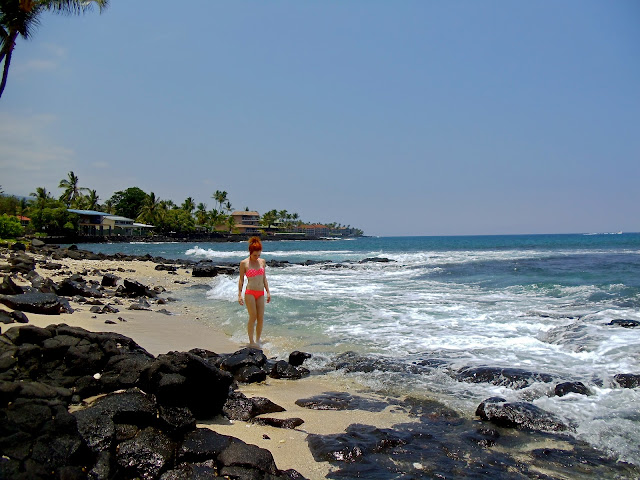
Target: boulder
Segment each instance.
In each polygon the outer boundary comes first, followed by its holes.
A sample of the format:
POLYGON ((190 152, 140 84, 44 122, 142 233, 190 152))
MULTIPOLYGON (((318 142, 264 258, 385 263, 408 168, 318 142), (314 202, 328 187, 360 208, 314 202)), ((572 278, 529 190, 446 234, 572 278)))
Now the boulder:
POLYGON ((627 319, 615 319, 606 325, 614 325, 626 328, 634 328, 640 326, 640 321, 627 319))
POLYGON ((12 278, 9 276, 3 276, 0 285, 0 294, 7 295, 16 295, 24 293, 23 289, 20 286, 16 285, 12 278))
POLYGON ((556 432, 569 430, 569 427, 554 415, 539 408, 532 404, 524 402, 507 402, 504 398, 496 397, 491 397, 480 404, 476 411, 476 415, 485 420, 502 427, 556 432))
POLYGON ((455 376, 458 381, 463 381, 471 383, 489 383, 500 386, 506 386, 510 388, 519 389, 525 388, 535 383, 539 382, 548 383, 553 381, 553 377, 547 374, 532 372, 524 369, 516 368, 490 367, 466 367, 459 370, 455 376))
POLYGON ((252 419, 252 423, 257 423, 255 424, 262 425, 271 426, 277 428, 294 429, 303 424, 305 422, 300 418, 292 418, 282 419, 276 418, 263 417, 259 418, 252 419))
POLYGON ((285 411, 284 408, 263 397, 258 397, 248 398, 240 392, 233 392, 230 393, 228 398, 223 408, 223 413, 228 419, 235 420, 247 421, 259 415, 285 411))
POLYGON ((163 469, 172 463, 175 444, 168 435, 154 427, 147 427, 138 433, 134 438, 125 441, 119 444, 116 455, 117 463, 121 469, 126 478, 139 478, 148 479, 157 478, 163 469))
POLYGON ((294 367, 298 367, 302 365, 306 359, 307 359, 311 358, 311 354, 303 352, 297 351, 295 351, 290 353, 288 363, 294 367))
POLYGON ((581 382, 567 382, 556 385, 554 392, 556 396, 562 396, 566 395, 570 393, 575 393, 583 395, 589 395, 590 393, 589 389, 581 382))
POLYGON ((235 380, 242 383, 258 383, 262 382, 266 380, 267 374, 262 368, 252 365, 247 366, 243 366, 236 370, 233 375, 235 380))
POLYGON ((143 372, 140 380, 141 386, 145 391, 155 394, 160 405, 167 406, 189 408, 197 418, 209 418, 221 414, 228 395, 228 390, 233 380, 231 375, 215 367, 199 356, 186 352, 171 352, 167 354, 158 356, 143 372))
POLYGON ((108 273, 102 276, 101 285, 105 287, 115 287, 119 278, 119 277, 113 274, 108 274, 108 273))
POLYGON ((10 250, 12 251, 16 251, 25 252, 26 250, 26 246, 24 243, 20 242, 15 242, 14 244, 10 246, 10 250))
POLYGON ((295 404, 302 407, 317 410, 360 410, 372 412, 380 412, 388 407, 388 403, 370 398, 350 394, 343 392, 326 392, 309 398, 296 400, 295 404))
POLYGON ((224 475, 232 476, 231 471, 225 472, 225 467, 244 467, 267 474, 275 475, 278 473, 275 462, 271 453, 265 449, 238 441, 234 441, 218 455, 218 463, 222 465, 221 474, 224 475))
POLYGON ((275 363, 272 368, 269 375, 270 377, 278 379, 282 378, 289 379, 299 379, 304 376, 309 374, 309 370, 299 367, 295 367, 285 361, 282 360, 275 363))
POLYGON ((21 311, 15 310, 11 312, 7 312, 3 310, 0 310, 0 323, 8 324, 17 323, 28 323, 28 319, 26 315, 21 311))
POLYGON ((206 428, 198 428, 186 434, 178 450, 178 460, 185 462, 201 462, 211 459, 215 459, 234 441, 239 441, 232 437, 223 435, 206 428))
POLYGON ((128 296, 133 297, 140 297, 145 296, 150 297, 154 297, 157 295, 155 291, 137 281, 133 280, 125 279, 124 282, 124 288, 123 293, 128 296))
POLYGON ((640 386, 640 374, 618 374, 614 376, 614 381, 619 385, 624 388, 635 388, 640 386))
POLYGON ((15 273, 19 273, 26 274, 30 272, 35 269, 35 260, 30 256, 24 253, 19 252, 10 256, 8 261, 11 266, 10 271, 15 273))
POLYGON ((388 258, 380 257, 369 257, 371 258, 366 258, 358 262, 361 264, 368 263, 388 263, 392 261, 388 258))
POLYGON ((155 267, 156 272, 157 271, 177 272, 177 267, 171 265, 159 264, 155 267))
POLYGON ((246 383, 253 381, 263 381, 266 377, 266 372, 262 375, 259 371, 264 371, 267 359, 261 350, 250 348, 245 348, 223 358, 219 365, 221 369, 229 372, 239 381, 246 383))
POLYGON ((94 287, 89 285, 85 282, 81 281, 76 281, 69 278, 63 281, 59 286, 58 290, 56 291, 57 295, 64 296, 74 296, 78 295, 84 297, 102 298, 103 294, 94 287))
POLYGON ((1 448, 3 453, 2 470, 6 472, 6 463, 13 465, 20 474, 12 475, 3 478, 82 478, 82 471, 91 466, 91 456, 77 431, 74 417, 68 412, 65 404, 58 400, 19 398, 3 411, 1 448))
POLYGON ((40 265, 40 268, 48 270, 61 270, 63 267, 63 265, 59 263, 51 262, 47 262, 40 265))
POLYGON ((192 277, 214 277, 220 274, 231 275, 235 274, 236 270, 234 267, 224 266, 218 266, 206 264, 197 264, 192 267, 192 277))
POLYGON ((59 315, 65 308, 57 295, 50 293, 31 292, 18 295, 0 295, 0 303, 1 303, 13 309, 31 313, 51 315, 59 315))

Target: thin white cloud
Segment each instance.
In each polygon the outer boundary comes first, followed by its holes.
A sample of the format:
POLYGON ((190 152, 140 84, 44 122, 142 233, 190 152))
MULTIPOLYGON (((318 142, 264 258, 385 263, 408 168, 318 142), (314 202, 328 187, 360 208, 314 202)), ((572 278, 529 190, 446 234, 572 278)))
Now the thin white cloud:
POLYGON ((13 113, 0 112, 0 170, 3 176, 0 182, 7 193, 24 194, 34 190, 38 186, 44 185, 50 188, 59 181, 60 172, 72 168, 74 161, 74 150, 59 144, 54 138, 53 128, 57 120, 55 116, 44 114, 21 115, 13 113))
POLYGON ((61 63, 67 56, 67 50, 64 48, 54 44, 41 44, 36 57, 25 61, 21 61, 21 57, 16 57, 16 60, 12 64, 12 70, 18 75, 34 72, 52 71, 56 70, 60 67, 61 63))

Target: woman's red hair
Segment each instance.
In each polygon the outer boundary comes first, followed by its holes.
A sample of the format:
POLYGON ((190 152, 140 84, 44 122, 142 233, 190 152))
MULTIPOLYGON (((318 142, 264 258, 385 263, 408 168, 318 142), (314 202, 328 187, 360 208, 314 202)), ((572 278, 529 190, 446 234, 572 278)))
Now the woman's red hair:
POLYGON ((254 252, 255 251, 261 251, 262 249, 262 244, 260 238, 256 236, 249 238, 249 250, 250 254, 254 252))

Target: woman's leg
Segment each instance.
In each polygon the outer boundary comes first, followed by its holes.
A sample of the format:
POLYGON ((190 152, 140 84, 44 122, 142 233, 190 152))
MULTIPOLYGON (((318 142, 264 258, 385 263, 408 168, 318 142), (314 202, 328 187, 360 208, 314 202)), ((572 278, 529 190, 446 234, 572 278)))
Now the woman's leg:
POLYGON ((263 326, 263 322, 265 309, 265 297, 264 295, 259 298, 255 300, 256 310, 256 321, 257 319, 256 328, 256 343, 260 343, 263 326))
POLYGON ((246 293, 245 298, 245 304, 248 312, 249 318, 248 322, 247 329, 249 340, 250 345, 254 345, 254 330, 256 322, 257 317, 257 313, 256 300, 254 296, 246 293))

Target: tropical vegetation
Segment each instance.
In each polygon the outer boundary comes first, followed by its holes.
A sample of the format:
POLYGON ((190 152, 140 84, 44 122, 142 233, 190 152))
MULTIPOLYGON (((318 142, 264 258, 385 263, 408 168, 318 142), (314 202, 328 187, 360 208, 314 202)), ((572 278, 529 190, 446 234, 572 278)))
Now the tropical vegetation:
MULTIPOLYGON (((74 172, 70 171, 59 183, 60 194, 57 198, 44 187, 38 187, 26 197, 5 196, 0 185, 0 215, 6 214, 20 224, 18 217, 25 217, 31 220, 26 233, 54 235, 68 235, 78 232, 79 216, 73 211, 78 210, 96 211, 127 218, 146 225, 153 226, 153 233, 158 234, 174 233, 183 234, 198 232, 223 232, 234 233, 236 228, 232 204, 226 191, 218 190, 211 194, 216 206, 210 210, 205 202, 196 203, 193 197, 188 197, 178 204, 168 199, 162 199, 152 191, 148 193, 137 187, 132 187, 116 192, 109 198, 101 202, 96 190, 81 186, 80 180, 74 172)), ((273 209, 266 212, 260 218, 261 228, 265 231, 291 232, 305 224, 297 213, 290 213, 286 210, 273 209)), ((335 231, 344 226, 336 223, 324 224, 335 231)), ((348 231, 352 235, 363 235, 362 230, 352 229, 348 231)), ((21 235, 22 231, 13 228, 12 234, 21 235)), ((251 210, 246 206, 245 211, 251 210)))

